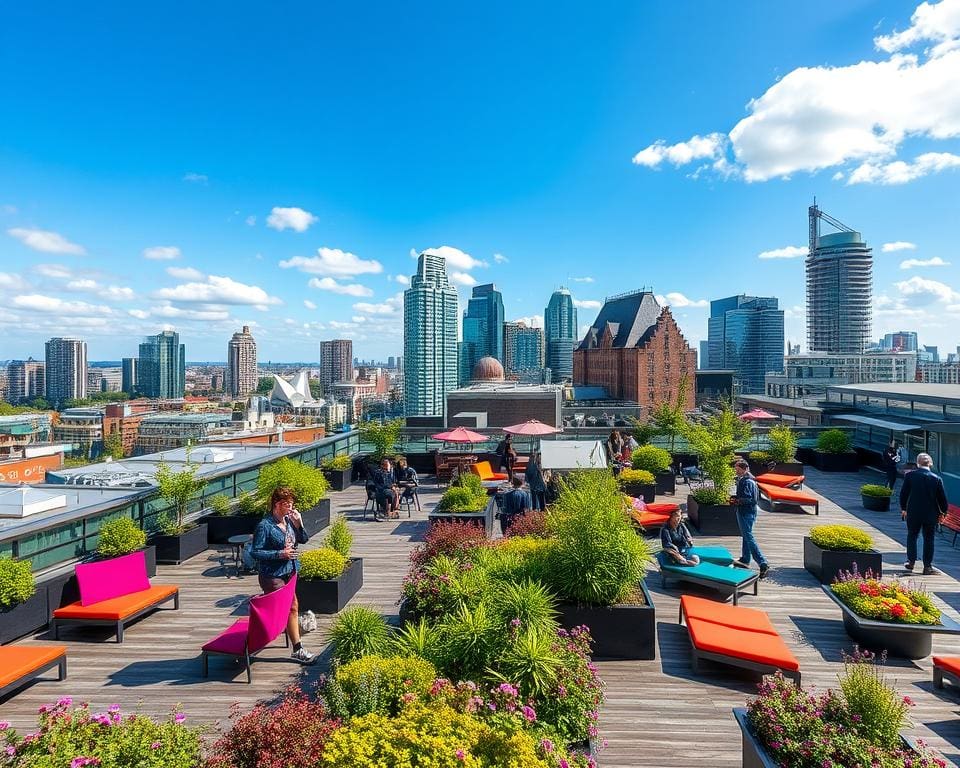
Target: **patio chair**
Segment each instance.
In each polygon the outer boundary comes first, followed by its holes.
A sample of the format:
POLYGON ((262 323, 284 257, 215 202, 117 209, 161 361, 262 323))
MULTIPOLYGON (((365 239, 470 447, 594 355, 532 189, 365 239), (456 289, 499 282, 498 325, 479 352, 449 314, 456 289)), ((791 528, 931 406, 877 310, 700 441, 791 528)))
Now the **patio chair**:
POLYGON ((374 520, 385 516, 381 505, 377 499, 375 487, 371 485, 365 486, 366 494, 366 499, 363 510, 362 519, 366 519, 368 510, 372 510, 374 520))
POLYGON ((405 507, 408 513, 408 518, 411 517, 412 507, 415 505, 418 511, 421 511, 421 507, 418 492, 418 488, 414 487, 410 488, 407 488, 402 491, 400 499, 400 506, 405 507))
POLYGON ((449 483, 452 479, 453 470, 456 465, 442 457, 438 450, 434 450, 435 470, 435 476, 436 484, 449 483))
POLYGON ((693 483, 696 482, 698 487, 703 487, 704 476, 701 470, 697 466, 685 467, 681 464, 679 467, 680 472, 679 473, 689 487, 693 487, 693 483))

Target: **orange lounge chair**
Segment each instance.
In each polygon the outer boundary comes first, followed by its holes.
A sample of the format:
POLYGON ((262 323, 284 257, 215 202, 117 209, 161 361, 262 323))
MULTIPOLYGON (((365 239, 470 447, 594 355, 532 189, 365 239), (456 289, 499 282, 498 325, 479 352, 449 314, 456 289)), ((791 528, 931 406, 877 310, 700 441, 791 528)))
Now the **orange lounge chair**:
POLYGON ((685 595, 681 598, 680 619, 685 617, 692 648, 692 663, 694 671, 698 670, 700 660, 704 659, 745 668, 765 674, 780 671, 799 686, 801 679, 799 662, 770 623, 769 618, 763 611, 724 604, 685 595))
POLYGON ((954 686, 960 685, 960 657, 955 656, 949 657, 933 656, 933 683, 936 688, 944 688, 944 680, 948 680, 954 686))
POLYGON ((787 475, 767 472, 756 477, 757 482, 784 488, 791 488, 795 490, 800 490, 805 479, 805 475, 787 475))
POLYGON ((661 527, 668 522, 671 513, 679 508, 679 505, 671 503, 653 503, 645 505, 645 510, 632 509, 631 513, 631 519, 639 526, 644 529, 648 529, 661 527))
POLYGON ((489 461, 482 461, 474 463, 470 466, 470 470, 483 481, 504 481, 508 479, 508 475, 505 473, 494 472, 489 461))
POLYGON ((20 687, 54 667, 58 668, 58 680, 65 680, 67 672, 66 646, 29 646, 7 645, 0 647, 0 697, 20 687))
POLYGON ((758 485, 761 496, 765 496, 768 500, 771 506, 771 511, 773 511, 776 504, 781 504, 804 507, 805 506, 813 506, 815 515, 819 515, 819 499, 809 494, 799 491, 758 482, 758 485))

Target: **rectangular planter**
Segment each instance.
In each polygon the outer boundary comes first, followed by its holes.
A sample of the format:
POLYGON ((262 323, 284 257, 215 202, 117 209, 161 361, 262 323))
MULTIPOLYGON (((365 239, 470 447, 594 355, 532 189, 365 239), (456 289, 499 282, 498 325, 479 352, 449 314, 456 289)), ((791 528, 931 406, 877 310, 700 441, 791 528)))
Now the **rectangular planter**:
POLYGON ((246 534, 252 534, 262 517, 261 515, 211 515, 202 519, 207 526, 207 536, 208 544, 226 544, 228 539, 232 536, 246 534))
POLYGON ((707 505, 699 504, 692 496, 688 496, 687 503, 687 517, 702 535, 714 535, 718 536, 733 535, 740 536, 740 531, 736 513, 736 507, 729 505, 707 505))
POLYGON ((207 523, 198 523, 196 526, 179 535, 173 535, 157 534, 152 537, 152 542, 156 548, 156 556, 157 562, 167 564, 179 564, 207 550, 208 546, 207 523))
POLYGON ((323 469, 322 471, 332 490, 337 491, 343 491, 348 488, 351 484, 352 468, 344 470, 333 470, 323 469))
POLYGON ((657 488, 655 484, 624 483, 621 487, 622 492, 634 498, 642 498, 645 503, 654 503, 657 488))
POLYGON ((451 521, 466 522, 477 526, 483 528, 487 537, 491 538, 493 534, 493 517, 485 511, 471 513, 440 513, 432 512, 428 514, 428 523, 431 527, 438 522, 451 521))
POLYGON ((641 581, 640 586, 647 605, 630 605, 596 606, 561 603, 558 607, 560 625, 569 630, 581 625, 589 627, 593 640, 592 656, 596 658, 638 660, 652 660, 656 658, 656 614, 655 607, 645 584, 641 581))
POLYGON ((330 525, 330 515, 331 503, 329 498, 323 498, 315 506, 310 509, 305 511, 301 511, 304 529, 308 536, 312 536, 330 525))
POLYGON ((325 580, 297 579, 296 591, 300 612, 309 610, 319 614, 334 614, 342 610, 350 599, 358 592, 363 583, 363 563, 361 558, 350 558, 346 569, 337 579, 325 580))
POLYGON ((655 474, 656 494, 675 494, 676 488, 676 474, 671 470, 655 474))
POLYGON ((814 451, 813 455, 814 459, 814 464, 817 469, 826 472, 855 472, 859 471, 859 460, 856 453, 836 454, 822 453, 818 451, 814 451))
POLYGON ((785 462, 775 463, 770 468, 770 462, 757 462, 753 460, 748 460, 750 468, 750 472, 756 477, 769 472, 776 474, 795 476, 799 476, 803 474, 803 465, 799 462, 785 462))
POLYGON ((880 552, 873 550, 862 552, 827 550, 821 548, 815 544, 809 536, 805 536, 803 540, 803 548, 804 568, 816 577, 823 584, 830 584, 841 571, 851 571, 855 565, 860 574, 865 574, 868 569, 879 578, 882 574, 882 556, 880 552))
POLYGON ((48 596, 45 586, 37 583, 35 594, 27 600, 6 611, 0 611, 0 644, 5 644, 45 628, 49 620, 48 596))

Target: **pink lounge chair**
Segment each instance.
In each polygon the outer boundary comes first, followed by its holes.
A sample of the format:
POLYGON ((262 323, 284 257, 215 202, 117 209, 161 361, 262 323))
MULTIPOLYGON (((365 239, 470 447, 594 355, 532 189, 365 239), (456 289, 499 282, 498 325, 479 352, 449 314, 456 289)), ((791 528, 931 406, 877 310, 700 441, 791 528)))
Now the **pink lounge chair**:
MULTIPOLYGON (((251 662, 254 655, 271 643, 281 634, 285 632, 296 587, 297 577, 296 573, 283 588, 267 594, 251 597, 249 617, 237 620, 234 624, 202 647, 202 670, 204 678, 208 676, 208 657, 213 654, 244 659, 246 668, 248 684, 252 683, 251 662)), ((285 636, 286 644, 289 648, 289 638, 285 636)))

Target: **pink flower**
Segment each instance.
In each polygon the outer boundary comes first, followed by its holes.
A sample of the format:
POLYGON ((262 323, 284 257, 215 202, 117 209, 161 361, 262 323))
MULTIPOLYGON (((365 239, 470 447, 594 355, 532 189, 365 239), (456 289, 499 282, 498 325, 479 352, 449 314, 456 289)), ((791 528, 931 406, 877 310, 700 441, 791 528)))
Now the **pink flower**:
POLYGON ((540 745, 544 752, 548 754, 552 753, 554 749, 554 745, 550 739, 545 738, 541 740, 540 745))
POLYGON ((465 760, 465 754, 463 750, 462 749, 458 749, 455 754, 456 758, 461 761, 465 760))
POLYGON ((182 712, 177 712, 174 718, 174 722, 179 725, 184 723, 186 717, 182 712))
POLYGON ((160 749, 162 744, 158 741, 154 741, 151 745, 151 749, 156 750, 160 749))
POLYGON ((536 712, 530 707, 525 705, 520 709, 524 717, 528 722, 532 722, 536 720, 536 712))
POLYGON ((72 705, 72 697, 62 697, 55 703, 59 707, 68 707, 72 705))

